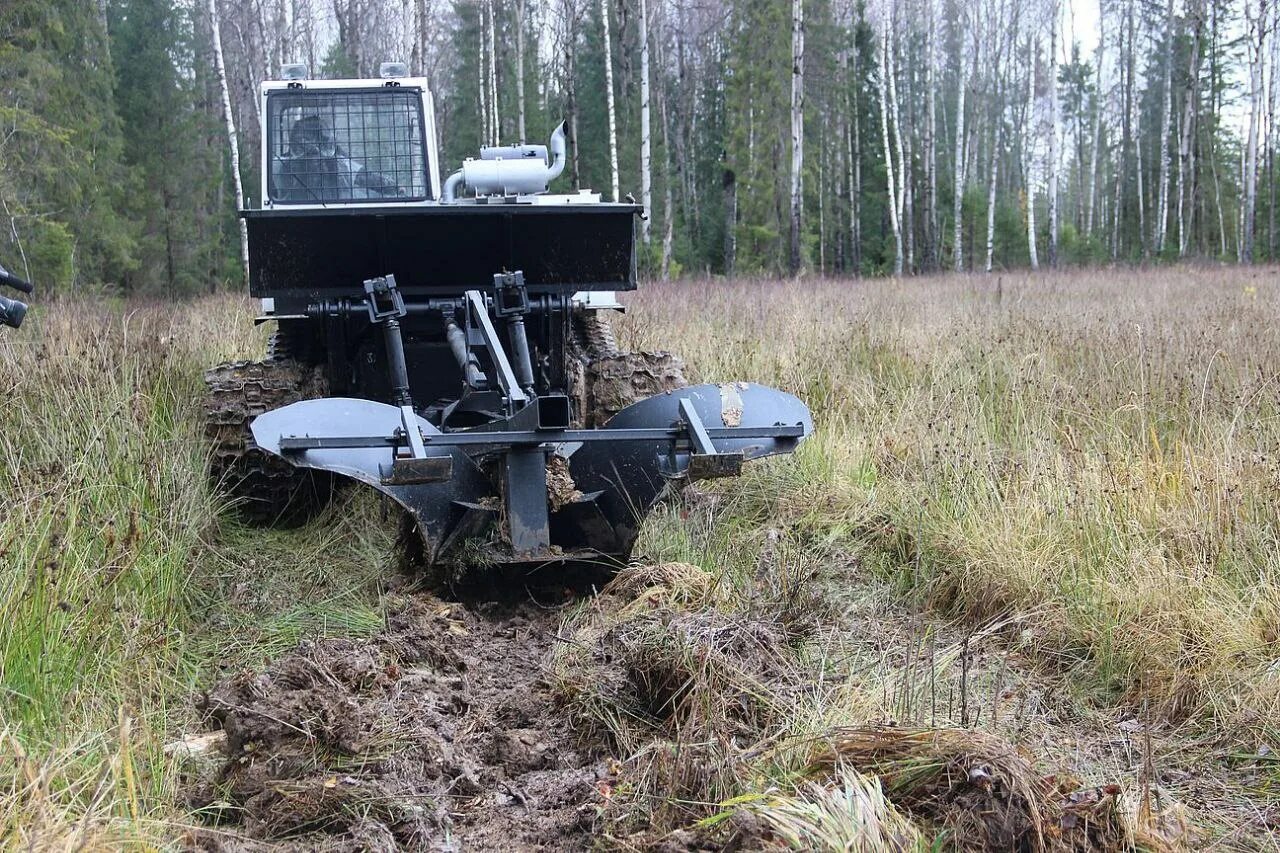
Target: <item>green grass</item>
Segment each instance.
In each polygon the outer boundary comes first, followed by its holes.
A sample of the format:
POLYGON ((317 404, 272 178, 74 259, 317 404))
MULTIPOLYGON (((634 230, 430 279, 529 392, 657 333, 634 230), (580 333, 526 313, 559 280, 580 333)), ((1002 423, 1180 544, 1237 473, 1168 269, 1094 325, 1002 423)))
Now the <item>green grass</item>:
POLYGON ((308 529, 298 531, 249 531, 223 516, 208 484, 200 427, 203 367, 225 359, 259 354, 264 343, 240 301, 225 299, 180 306, 82 302, 42 305, 21 332, 0 339, 0 372, 10 384, 0 414, 0 451, 8 463, 0 487, 0 625, 0 845, 111 846, 162 837, 175 817, 175 781, 160 747, 193 723, 192 692, 220 668, 239 668, 291 647, 301 635, 369 633, 380 624, 377 589, 387 542, 376 504, 358 494, 341 502, 308 529))

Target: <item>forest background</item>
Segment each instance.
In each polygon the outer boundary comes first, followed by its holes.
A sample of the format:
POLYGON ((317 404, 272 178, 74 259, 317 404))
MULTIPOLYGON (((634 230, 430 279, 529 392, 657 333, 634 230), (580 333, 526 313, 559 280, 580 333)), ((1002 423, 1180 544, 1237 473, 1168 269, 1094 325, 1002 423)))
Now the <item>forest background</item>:
POLYGON ((609 199, 633 196, 651 211, 640 233, 647 273, 864 275, 1203 259, 1247 263, 1277 258, 1276 3, 1254 0, 466 0, 9 0, 0 11, 0 250, 5 263, 53 292, 101 290, 174 296, 244 287, 235 210, 258 203, 258 83, 278 76, 282 62, 304 62, 316 77, 377 76, 382 61, 399 58, 430 79, 438 107, 444 174, 483 144, 542 141, 561 118, 569 122, 570 165, 558 188, 592 187, 609 199))

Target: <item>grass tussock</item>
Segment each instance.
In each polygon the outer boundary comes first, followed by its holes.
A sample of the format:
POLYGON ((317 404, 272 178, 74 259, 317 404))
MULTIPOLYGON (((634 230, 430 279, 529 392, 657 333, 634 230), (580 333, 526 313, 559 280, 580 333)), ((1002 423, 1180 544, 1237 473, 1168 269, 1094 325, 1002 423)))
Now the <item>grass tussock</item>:
POLYGON ((806 782, 787 793, 776 791, 767 794, 742 797, 733 803, 740 811, 755 818, 761 828, 778 843, 791 849, 827 853, 903 853, 928 849, 924 837, 910 819, 899 812, 885 795, 880 781, 843 766, 828 783, 806 782))
POLYGON ((950 845, 963 850, 1076 850, 1117 849, 1126 839, 1126 830, 1117 805, 1118 786, 1082 793, 1076 780, 1045 775, 1035 765, 1033 757, 991 733, 973 730, 864 727, 832 731, 814 756, 807 775, 829 774, 848 764, 879 778, 891 800, 899 807, 939 828, 950 845))

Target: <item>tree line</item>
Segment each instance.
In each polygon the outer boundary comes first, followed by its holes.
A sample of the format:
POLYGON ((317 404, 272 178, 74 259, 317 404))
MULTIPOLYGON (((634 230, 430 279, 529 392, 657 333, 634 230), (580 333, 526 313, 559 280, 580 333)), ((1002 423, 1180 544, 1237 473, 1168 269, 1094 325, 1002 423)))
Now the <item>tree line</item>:
POLYGON ((243 284, 236 210, 259 202, 260 84, 287 62, 306 62, 315 77, 376 76, 380 62, 399 58, 432 81, 444 174, 481 145, 543 140, 562 118, 568 124, 569 162, 561 187, 592 187, 609 199, 635 198, 649 211, 638 232, 649 274, 718 273, 872 275, 1206 258, 1247 263, 1277 258, 1276 0, 483 0, 11 0, 0 11, 0 251, 6 261, 46 285, 175 295, 243 284), (1097 14, 1087 34, 1072 25, 1085 4, 1097 14))

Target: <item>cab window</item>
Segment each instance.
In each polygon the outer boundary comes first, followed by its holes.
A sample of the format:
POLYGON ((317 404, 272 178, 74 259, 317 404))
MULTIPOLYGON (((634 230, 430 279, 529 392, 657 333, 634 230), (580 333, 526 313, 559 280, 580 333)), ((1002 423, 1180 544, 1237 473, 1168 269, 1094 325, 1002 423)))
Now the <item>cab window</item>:
POLYGON ((420 93, 414 89, 386 89, 347 91, 290 90, 268 95, 268 191, 272 203, 295 204, 425 200, 428 196, 425 148, 420 93))

